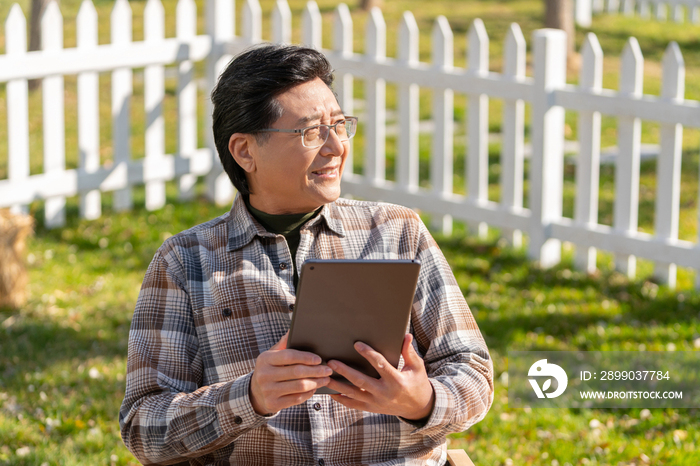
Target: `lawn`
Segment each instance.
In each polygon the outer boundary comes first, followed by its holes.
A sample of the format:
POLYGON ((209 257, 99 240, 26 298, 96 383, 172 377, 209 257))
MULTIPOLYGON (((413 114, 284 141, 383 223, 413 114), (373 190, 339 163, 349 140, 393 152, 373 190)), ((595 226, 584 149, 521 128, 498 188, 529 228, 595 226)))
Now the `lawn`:
MULTIPOLYGON (((508 407, 506 380, 508 350, 700 350, 700 293, 691 291, 695 273, 680 269, 677 292, 656 284, 650 277, 653 264, 640 260, 638 279, 631 281, 611 270, 611 256, 600 254, 600 273, 590 277, 572 268, 573 250, 566 245, 562 265, 548 271, 535 268, 522 249, 512 249, 493 230, 486 241, 465 236, 463 225, 457 224, 453 237, 437 237, 490 348, 496 371, 496 398, 487 419, 450 439, 452 447, 466 448, 477 465, 700 465, 700 413, 697 409, 527 410, 508 407)), ((117 414, 124 390, 127 338, 133 308, 145 270, 159 244, 170 235, 224 213, 229 207, 216 207, 200 197, 192 203, 179 204, 173 183, 168 184, 168 206, 156 212, 145 211, 143 189, 136 189, 133 212, 113 213, 110 194, 103 195, 103 218, 93 221, 78 220, 77 199, 69 199, 68 226, 59 230, 45 230, 41 203, 30 206, 39 223, 29 244, 30 302, 20 310, 0 309, 0 464, 19 465, 137 464, 120 441, 117 414)), ((466 34, 473 19, 481 16, 490 35, 491 69, 500 72, 503 38, 510 22, 520 23, 527 42, 542 19, 542 0, 476 1, 444 0, 384 0, 388 32, 396 28, 403 10, 413 11, 421 31, 421 60, 430 62, 430 32, 435 16, 447 15, 455 35, 455 65, 465 64, 466 34)), ((604 87, 617 89, 619 54, 628 35, 637 36, 645 57, 645 93, 659 94, 661 79, 659 62, 669 40, 678 41, 687 63, 686 97, 700 100, 700 27, 605 15, 596 16, 590 31, 597 33, 605 55, 604 87)), ((693 242, 698 239, 698 187, 700 131, 688 130, 684 132, 680 237, 693 242)), ((642 162, 640 197, 640 230, 653 233, 656 161, 642 162)), ((67 166, 77 166, 76 78, 66 77, 67 166)), ((30 93, 32 173, 42 172, 41 91, 30 93)), ((455 191, 464 191, 464 127, 466 98, 456 95, 455 191)), ((112 159, 109 75, 100 76, 102 162, 112 159)), ((136 159, 143 156, 143 87, 137 70, 134 88, 132 151, 136 159)), ((614 166, 601 167, 600 223, 611 224, 614 193, 614 166)), ((166 80, 166 151, 176 150, 174 80, 166 80)), ((0 85, 0 179, 7 177, 7 132, 4 85, 0 85)), ((79 0, 62 0, 67 48, 75 45, 75 17, 79 0)), ((490 145, 489 198, 499 200, 499 143, 490 145)), ((575 164, 569 161, 565 168, 564 215, 573 215, 575 164)), ((430 133, 421 135, 421 185, 429 186, 430 133)), ((318 1, 324 20, 324 47, 331 47, 333 0, 318 1)), ((352 2, 356 51, 363 50, 365 16, 352 2)), ((101 20, 100 43, 108 42, 110 1, 95 2, 101 20)), ((616 121, 603 117, 603 146, 616 144, 616 121)), ((143 37, 141 16, 145 2, 133 1, 135 41, 143 37)), ((500 102, 491 100, 490 132, 500 132, 500 102)), ((298 39, 303 0, 290 1, 294 19, 294 40, 298 39)), ((175 1, 166 0, 166 35, 173 36, 175 1)), ((658 125, 643 123, 643 141, 658 144, 658 125)), ((388 137, 387 177, 394 178, 395 141, 388 137)), ((431 92, 421 92, 421 118, 429 119, 431 92)), ((576 139, 576 115, 567 113, 567 138, 576 139)), ((388 33, 388 54, 395 54, 395 34, 388 33)), ((4 20, 11 3, 0 0, 0 19, 4 20)), ((389 108, 397 104, 393 86, 388 89, 389 108)), ((275 2, 261 1, 266 19, 275 2)), ((356 150, 355 171, 361 172, 361 150, 356 150)), ((4 25, 0 24, 0 53, 4 53, 4 25)), ((202 33, 204 1, 197 0, 202 33)), ((207 92, 200 90, 199 99, 201 116, 207 92)), ((577 45, 589 30, 577 30, 577 45)), ((203 145, 205 128, 200 124, 199 142, 203 145)), ((237 19, 241 18, 242 1, 237 2, 237 19)), ((362 98, 362 87, 358 84, 355 97, 362 98)), ((20 2, 28 17, 28 0, 20 2)), ((355 147, 362 148, 360 134, 355 147)), ((575 83, 575 72, 567 78, 575 83)))
MULTIPOLYGON (((640 464, 697 465, 700 460, 700 434, 697 409, 597 409, 516 409, 509 407, 505 379, 507 350, 653 350, 697 351, 700 346, 700 294, 691 291, 675 292, 646 280, 632 282, 607 267, 593 277, 572 269, 570 250, 561 266, 548 270, 536 269, 523 252, 509 247, 493 233, 488 240, 480 241, 463 235, 463 226, 458 224, 453 238, 437 237, 491 350, 496 374, 496 397, 488 417, 468 431, 451 437, 451 446, 465 448, 478 465, 515 465, 640 464)), ((136 191, 136 208, 130 213, 113 213, 105 195, 105 216, 95 221, 78 221, 76 202, 70 203, 68 227, 60 230, 46 230, 39 224, 30 245, 30 300, 21 310, 0 309, 0 464, 21 465, 137 464, 120 441, 117 414, 123 396, 127 339, 131 316, 143 275, 156 249, 167 236, 226 212, 200 198, 188 204, 177 203, 173 184, 168 185, 168 206, 156 212, 145 211, 142 188, 136 191)), ((41 219, 41 207, 36 205, 35 215, 41 219)))

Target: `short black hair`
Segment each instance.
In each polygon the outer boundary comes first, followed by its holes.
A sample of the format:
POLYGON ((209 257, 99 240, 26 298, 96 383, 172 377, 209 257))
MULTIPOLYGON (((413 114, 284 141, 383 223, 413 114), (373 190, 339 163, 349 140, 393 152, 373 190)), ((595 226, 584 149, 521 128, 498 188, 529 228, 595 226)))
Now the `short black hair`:
MULTIPOLYGON (((267 128, 282 116, 282 109, 275 97, 295 86, 319 78, 330 88, 333 81, 333 71, 331 65, 323 54, 315 49, 290 45, 266 44, 251 47, 237 56, 227 65, 211 95, 213 106, 213 125, 214 141, 223 167, 233 184, 240 193, 245 195, 250 194, 245 172, 234 159, 229 150, 229 140, 233 133, 255 133, 259 130, 267 128)), ((257 133, 258 142, 263 142, 270 134, 257 133)))

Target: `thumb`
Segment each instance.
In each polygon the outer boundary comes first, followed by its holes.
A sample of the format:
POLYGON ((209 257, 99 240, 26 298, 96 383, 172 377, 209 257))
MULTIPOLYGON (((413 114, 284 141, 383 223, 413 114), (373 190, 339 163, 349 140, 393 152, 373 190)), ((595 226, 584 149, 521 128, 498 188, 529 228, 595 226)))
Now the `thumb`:
POLYGON ((283 350, 287 348, 287 344, 289 332, 287 332, 277 343, 270 348, 270 350, 283 350))
POLYGON ((405 335, 404 339, 401 353, 404 359, 404 368, 412 368, 419 364, 423 361, 418 355, 412 345, 413 335, 409 333, 405 335))

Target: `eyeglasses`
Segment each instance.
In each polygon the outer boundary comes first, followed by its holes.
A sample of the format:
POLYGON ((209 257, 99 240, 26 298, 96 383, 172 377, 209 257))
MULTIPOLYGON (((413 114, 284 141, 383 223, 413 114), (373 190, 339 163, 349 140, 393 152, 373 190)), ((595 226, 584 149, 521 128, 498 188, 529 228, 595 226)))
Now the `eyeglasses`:
POLYGON ((358 117, 348 116, 332 125, 322 124, 315 125, 300 129, 263 129, 255 131, 257 132, 270 132, 297 133, 301 134, 302 142, 303 146, 309 148, 319 147, 325 144, 330 134, 330 129, 333 128, 341 142, 349 140, 355 136, 357 128, 358 117))

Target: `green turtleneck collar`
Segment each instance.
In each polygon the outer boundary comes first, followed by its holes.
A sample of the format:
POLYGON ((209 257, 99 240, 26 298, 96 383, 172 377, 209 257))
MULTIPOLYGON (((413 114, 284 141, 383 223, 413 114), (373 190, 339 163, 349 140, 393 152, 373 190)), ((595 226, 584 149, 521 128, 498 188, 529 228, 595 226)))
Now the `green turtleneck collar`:
POLYGON ((315 217, 321 211, 322 206, 314 211, 308 213, 275 215, 266 213, 255 208, 250 204, 248 195, 244 199, 246 206, 253 217, 268 231, 272 233, 283 235, 287 241, 291 253, 294 272, 294 284, 296 289, 298 282, 298 273, 296 265, 296 254, 300 240, 300 229, 305 223, 315 217))

